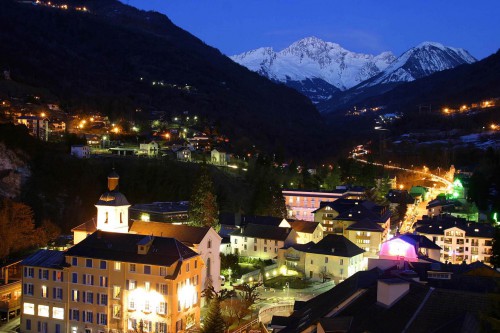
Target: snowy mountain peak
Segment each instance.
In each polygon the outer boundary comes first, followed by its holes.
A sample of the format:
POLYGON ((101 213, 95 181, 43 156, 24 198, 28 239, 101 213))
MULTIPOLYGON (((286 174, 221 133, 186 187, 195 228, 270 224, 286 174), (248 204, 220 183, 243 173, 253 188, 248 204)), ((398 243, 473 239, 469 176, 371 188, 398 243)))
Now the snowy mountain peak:
POLYGON ((367 87, 382 84, 401 82, 409 82, 428 75, 464 64, 475 62, 477 60, 464 49, 449 47, 436 42, 424 42, 405 52, 392 63, 381 73, 375 77, 361 84, 360 87, 367 87))
POLYGON ((236 62, 271 79, 282 82, 293 81, 301 81, 309 79, 319 79, 341 90, 350 88, 379 73, 395 60, 395 56, 390 52, 385 52, 377 56, 352 52, 343 48, 338 44, 324 41, 319 38, 312 36, 297 41, 279 52, 275 52, 268 48, 261 48, 230 57, 236 62))

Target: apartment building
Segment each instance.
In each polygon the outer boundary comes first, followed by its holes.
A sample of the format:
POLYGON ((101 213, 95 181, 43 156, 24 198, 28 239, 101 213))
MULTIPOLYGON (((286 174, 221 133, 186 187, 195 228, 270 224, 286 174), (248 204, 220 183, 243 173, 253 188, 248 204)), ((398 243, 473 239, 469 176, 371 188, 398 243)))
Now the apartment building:
POLYGON ((287 209, 287 217, 307 221, 314 221, 314 216, 313 212, 320 207, 320 202, 332 202, 341 198, 356 198, 358 199, 364 196, 364 188, 358 187, 339 186, 335 191, 317 191, 283 190, 282 193, 285 198, 285 202, 287 209))
POLYGON ((198 254, 173 238, 169 238, 108 232, 98 230, 65 252, 42 250, 23 261, 23 311, 21 323, 21 332, 68 332, 75 333, 122 332, 139 330, 158 333, 175 332, 199 325, 200 317, 201 275, 202 261, 198 254))
POLYGON ((440 261, 460 264, 465 261, 467 263, 478 261, 491 265, 492 248, 495 229, 491 224, 471 222, 462 218, 454 217, 450 215, 439 215, 441 216, 427 217, 417 222, 415 232, 428 238, 442 248, 440 261))

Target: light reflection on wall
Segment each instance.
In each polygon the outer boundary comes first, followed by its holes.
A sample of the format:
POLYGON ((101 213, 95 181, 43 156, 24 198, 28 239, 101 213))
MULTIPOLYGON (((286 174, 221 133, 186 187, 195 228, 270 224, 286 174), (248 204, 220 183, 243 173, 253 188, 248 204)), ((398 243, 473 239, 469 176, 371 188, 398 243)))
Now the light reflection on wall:
POLYGON ((149 291, 143 288, 137 288, 129 292, 129 303, 131 299, 134 301, 136 310, 146 312, 151 312, 155 311, 159 306, 160 302, 165 302, 163 297, 160 293, 151 290, 149 291))
POLYGON ((402 240, 397 238, 390 239, 392 240, 387 241, 382 244, 380 252, 380 256, 395 257, 403 257, 410 260, 413 259, 415 260, 418 259, 414 246, 402 240))

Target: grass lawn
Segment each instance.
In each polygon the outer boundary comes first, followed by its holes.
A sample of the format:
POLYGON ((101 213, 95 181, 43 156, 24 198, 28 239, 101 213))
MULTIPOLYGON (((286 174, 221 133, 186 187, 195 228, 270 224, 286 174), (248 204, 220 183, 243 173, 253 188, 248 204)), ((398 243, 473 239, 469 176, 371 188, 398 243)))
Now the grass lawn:
POLYGON ((287 281, 289 284, 289 288, 294 289, 303 289, 307 288, 312 284, 308 281, 303 280, 298 277, 294 276, 280 276, 273 278, 269 279, 264 283, 265 287, 273 288, 278 289, 282 288, 285 286, 287 281))

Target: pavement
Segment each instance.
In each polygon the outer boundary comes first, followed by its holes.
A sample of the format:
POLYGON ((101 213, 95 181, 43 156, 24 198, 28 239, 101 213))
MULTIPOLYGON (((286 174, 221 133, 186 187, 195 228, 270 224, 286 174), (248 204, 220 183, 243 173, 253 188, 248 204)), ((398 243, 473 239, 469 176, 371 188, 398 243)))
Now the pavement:
POLYGON ((18 330, 20 327, 20 318, 16 318, 9 321, 9 322, 4 324, 0 326, 0 333, 9 333, 18 332, 18 330))

